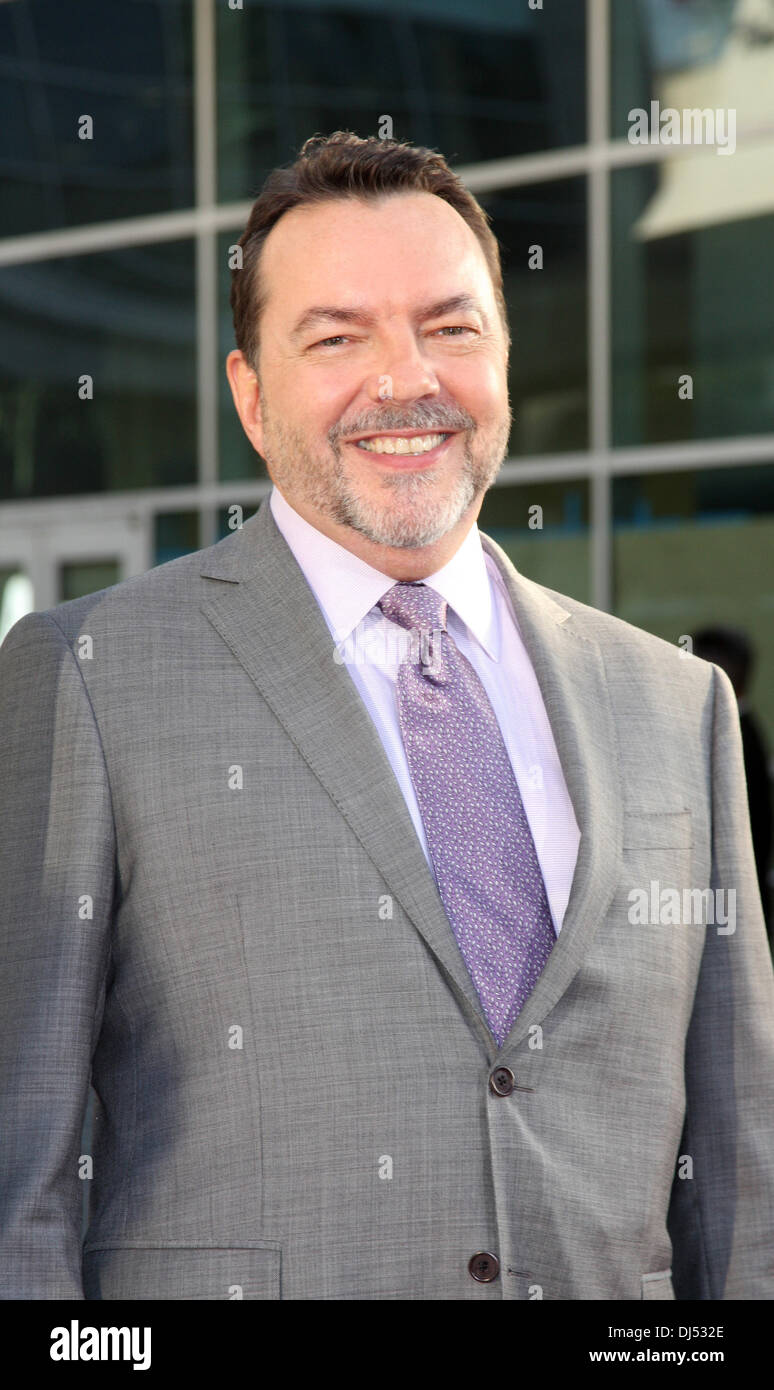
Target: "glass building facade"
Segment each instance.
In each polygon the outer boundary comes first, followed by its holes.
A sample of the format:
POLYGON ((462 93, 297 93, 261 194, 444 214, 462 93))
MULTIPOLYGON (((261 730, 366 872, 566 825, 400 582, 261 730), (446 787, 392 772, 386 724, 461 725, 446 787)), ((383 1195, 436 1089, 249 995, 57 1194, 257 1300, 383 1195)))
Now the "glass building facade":
POLYGON ((389 115, 396 137, 440 149, 486 208, 501 246, 513 341, 510 372, 513 425, 507 460, 479 518, 526 575, 674 641, 710 622, 742 626, 759 653, 752 698, 774 748, 774 94, 774 3, 704 0, 387 0, 187 0, 72 0, 4 0, 0 5, 0 155, 4 193, 0 209, 0 637, 21 613, 87 593, 219 538, 232 503, 252 513, 270 486, 263 463, 246 442, 233 408, 223 360, 233 344, 227 256, 269 169, 291 160, 309 134, 345 128, 367 136, 389 115), (632 139, 633 110, 655 115, 652 106, 735 111, 734 141, 692 147, 632 139))

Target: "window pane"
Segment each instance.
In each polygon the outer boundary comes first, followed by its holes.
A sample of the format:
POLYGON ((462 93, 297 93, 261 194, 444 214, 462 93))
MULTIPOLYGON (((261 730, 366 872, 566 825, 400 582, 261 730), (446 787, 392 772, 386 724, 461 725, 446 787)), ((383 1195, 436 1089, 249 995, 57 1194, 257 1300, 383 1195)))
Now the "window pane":
POLYGON ((0 236, 16 235, 186 207, 193 203, 191 60, 191 6, 183 0, 79 1, 75 6, 56 0, 18 0, 0 6, 0 167, 5 194, 0 205, 0 236), (83 116, 92 118, 91 138, 82 138, 88 132, 83 116))
POLYGON ((218 237, 219 368, 218 375, 219 409, 219 481, 252 480, 268 477, 264 460, 254 449, 245 434, 235 408, 225 368, 226 355, 235 348, 233 321, 229 300, 231 284, 231 272, 229 268, 229 248, 237 243, 244 228, 237 228, 218 237))
POLYGON ((106 559, 102 561, 64 563, 60 568, 59 593, 61 602, 72 600, 119 583, 122 578, 120 562, 114 560, 106 559))
POLYGON ((194 512, 162 513, 156 514, 154 518, 154 544, 155 564, 160 565, 200 548, 199 513, 194 512))
POLYGON ((663 106, 713 107, 738 104, 740 119, 755 100, 757 90, 774 63, 774 17, 768 0, 745 5, 736 0, 610 0, 611 42, 611 128, 614 138, 628 138, 630 110, 636 107, 648 110, 652 99, 663 106))
POLYGON ((613 255, 614 441, 622 445, 771 431, 774 292, 769 266, 774 222, 774 8, 768 3, 746 6, 731 0, 613 0, 611 62, 613 135, 663 146, 666 157, 675 145, 686 146, 685 154, 613 174, 613 255), (715 145, 697 157, 693 144, 715 145))
POLYGON ((193 245, 186 240, 0 269, 0 498, 16 498, 184 484, 196 479, 195 283, 193 245))
POLYGON ((585 138, 585 6, 577 0, 553 0, 541 11, 505 0, 409 0, 330 4, 265 4, 244 0, 243 11, 217 6, 220 197, 225 200, 254 196, 270 167, 288 160, 309 135, 347 128, 362 136, 378 133, 381 116, 391 116, 395 137, 439 149, 455 165, 581 143, 585 138))
POLYGON ((505 551, 517 569, 530 579, 584 602, 589 602, 589 582, 588 485, 586 479, 555 483, 540 482, 518 486, 505 485, 492 487, 485 496, 477 525, 505 551))
MULTIPOLYGON (((774 229, 774 214, 726 221, 670 233, 653 225, 644 238, 639 220, 656 195, 661 172, 658 167, 644 166, 615 172, 612 180, 613 284, 613 439, 618 446, 771 432, 774 415, 774 282, 770 268, 774 229)), ((711 171, 728 168, 730 161, 708 155, 674 162, 685 167, 700 164, 711 171)))
POLYGON ((509 454, 515 456, 577 450, 588 447, 587 395, 586 190, 585 179, 572 179, 510 189, 480 196, 479 201, 492 218, 491 228, 500 243, 507 306, 512 335, 509 388, 513 417, 509 454))
POLYGON ((260 503, 253 502, 246 503, 236 500, 233 504, 217 509, 217 536, 219 540, 233 534, 238 527, 234 522, 240 519, 238 515, 230 510, 233 505, 241 508, 241 524, 247 522, 259 509, 260 503))
POLYGON ((618 616, 675 644, 683 636, 709 625, 742 627, 757 649, 758 662, 751 691, 752 702, 765 724, 774 750, 774 464, 619 478, 613 482, 615 611, 618 616))

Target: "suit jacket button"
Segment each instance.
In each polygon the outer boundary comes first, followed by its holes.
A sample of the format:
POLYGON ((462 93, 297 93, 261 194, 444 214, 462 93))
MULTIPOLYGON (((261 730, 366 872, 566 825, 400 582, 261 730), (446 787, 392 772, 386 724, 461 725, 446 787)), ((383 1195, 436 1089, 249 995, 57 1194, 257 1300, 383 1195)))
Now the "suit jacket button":
POLYGON ((489 1085, 492 1092, 497 1095, 502 1096, 510 1095, 514 1088, 515 1084, 515 1078, 514 1074, 510 1068, 506 1066, 498 1066, 491 1073, 489 1079, 489 1085))
POLYGON ((489 1252, 478 1252, 469 1259, 468 1269, 471 1276, 478 1282, 490 1282, 497 1278, 499 1271, 499 1260, 495 1255, 489 1252))

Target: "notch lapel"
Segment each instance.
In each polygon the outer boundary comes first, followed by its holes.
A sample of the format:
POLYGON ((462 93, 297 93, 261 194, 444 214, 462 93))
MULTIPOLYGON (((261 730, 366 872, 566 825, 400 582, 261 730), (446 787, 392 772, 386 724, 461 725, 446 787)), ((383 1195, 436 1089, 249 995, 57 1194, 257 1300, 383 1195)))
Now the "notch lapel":
MULTIPOLYGON (((399 786, 378 735, 346 666, 333 660, 334 643, 314 595, 274 519, 266 497, 257 512, 240 529, 205 552, 201 574, 217 582, 201 609, 247 673, 355 834, 393 894, 423 937, 491 1057, 498 1053, 476 991, 458 947, 399 786)), ((482 532, 482 542, 503 573, 541 689, 581 833, 578 860, 562 930, 539 982, 520 1014, 503 1048, 519 1042, 532 1022, 539 1021, 568 987, 611 897, 615 883, 621 814, 617 783, 614 732, 601 657, 595 644, 572 631, 572 616, 517 572, 502 550, 482 532)))
POLYGON ((620 871, 623 815, 616 727, 599 643, 579 631, 579 621, 538 585, 519 573, 499 546, 482 532, 482 545, 498 565, 506 584, 527 652, 535 670, 580 833, 577 862, 561 930, 545 968, 503 1044, 503 1050, 520 1043, 532 1024, 540 1022, 570 985, 590 947, 612 899, 620 871))

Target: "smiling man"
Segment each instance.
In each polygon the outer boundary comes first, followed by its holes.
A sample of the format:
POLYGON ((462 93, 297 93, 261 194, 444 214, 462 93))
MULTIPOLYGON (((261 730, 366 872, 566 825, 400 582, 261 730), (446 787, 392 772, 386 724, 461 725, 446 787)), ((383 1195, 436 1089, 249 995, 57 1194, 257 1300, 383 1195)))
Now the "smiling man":
MULTIPOLYGON (((266 306, 261 316, 259 345, 229 355, 229 378, 242 425, 283 496, 302 517, 371 566, 402 580, 424 577, 448 563, 467 534, 502 463, 511 426, 506 377, 508 330, 480 242, 453 206, 432 193, 399 187, 383 197, 329 199, 294 207, 267 233, 259 269, 266 306)), ((245 286, 238 281, 240 308, 245 286)))
POLYGON ((475 522, 507 450, 509 337, 497 244, 480 207, 436 152, 340 132, 308 141, 291 167, 273 172, 253 206, 231 288, 237 349, 226 360, 235 409, 273 484, 258 512, 219 544, 16 624, 0 650, 0 725, 6 764, 0 791, 0 1025, 4 1166, 0 1237, 0 1291, 5 1298, 431 1300, 741 1299, 774 1297, 774 984, 755 873, 735 697, 723 671, 627 624, 526 579, 475 522), (89 1080, 98 1098, 92 1154, 79 1150, 89 1080), (80 1243, 81 1175, 91 1179, 89 1229, 80 1243), (340 655, 357 633, 357 660, 340 655))

